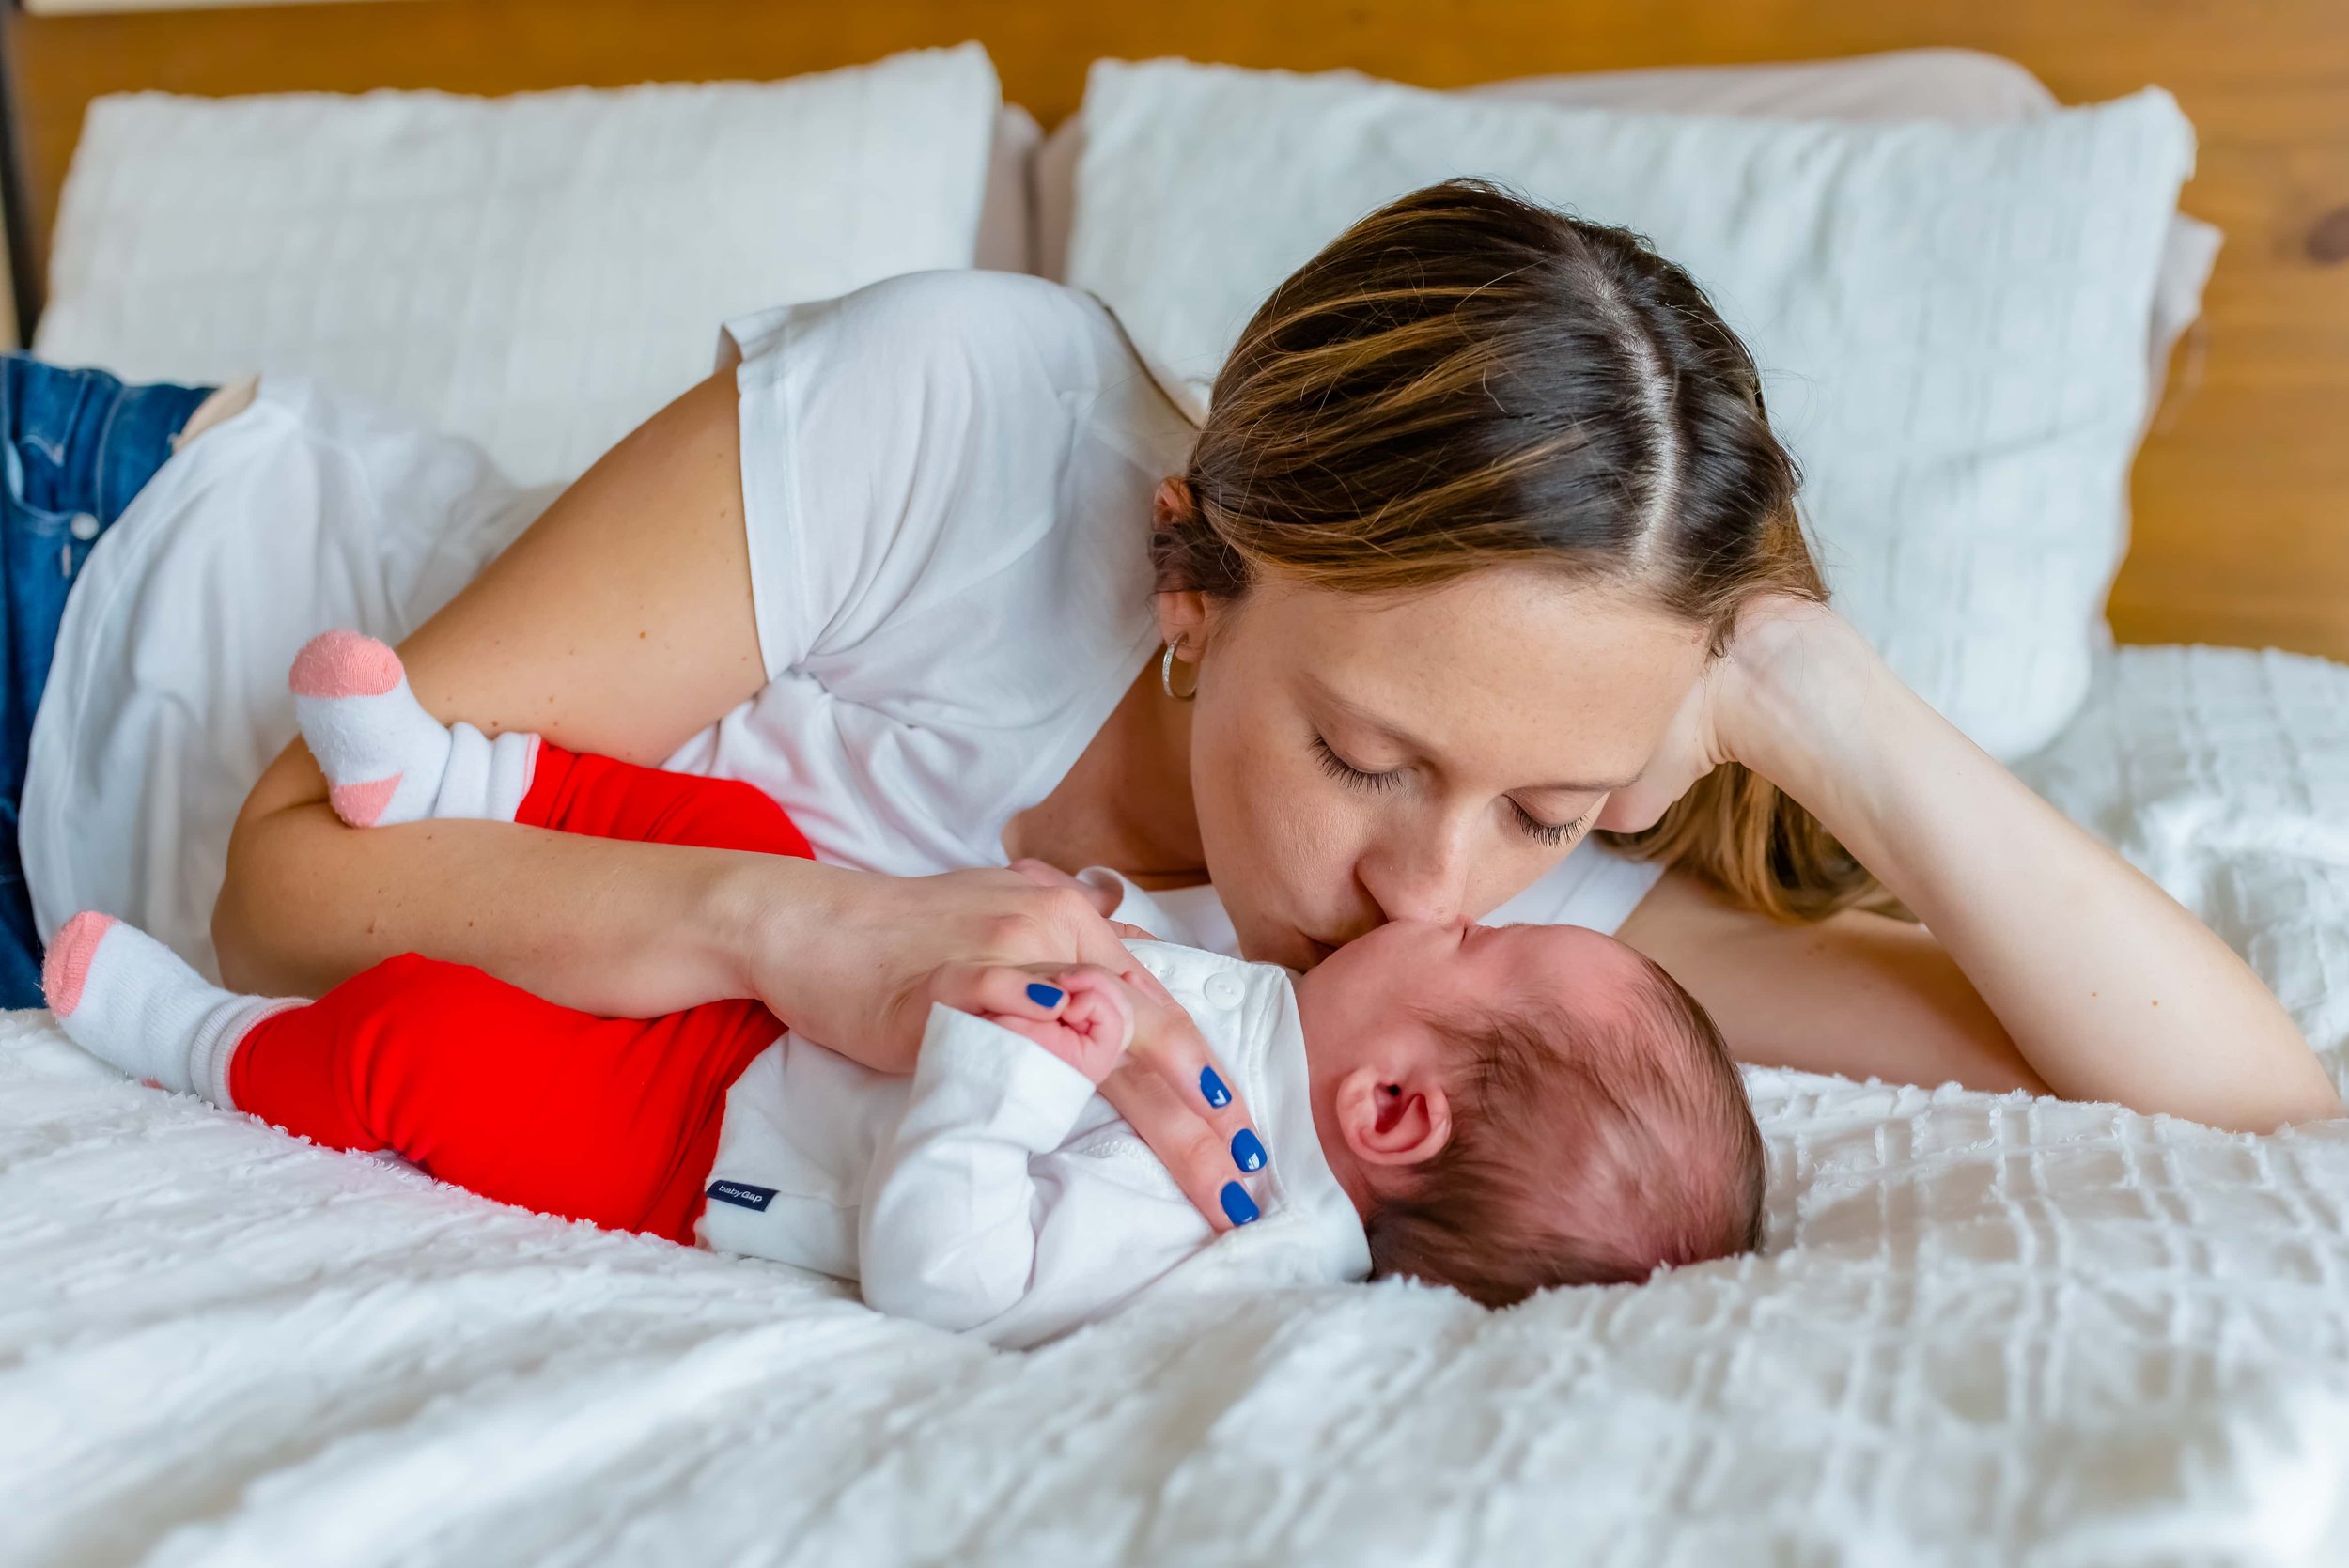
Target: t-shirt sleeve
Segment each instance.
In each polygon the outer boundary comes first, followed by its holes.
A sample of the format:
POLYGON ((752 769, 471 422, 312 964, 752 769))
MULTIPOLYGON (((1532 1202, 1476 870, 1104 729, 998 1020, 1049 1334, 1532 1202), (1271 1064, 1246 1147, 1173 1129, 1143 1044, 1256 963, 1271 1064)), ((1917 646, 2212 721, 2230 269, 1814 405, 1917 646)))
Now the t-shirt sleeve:
MULTIPOLYGON (((841 696, 909 691, 908 678, 1034 619, 1069 593, 1134 593, 1132 540, 1112 551, 1062 534, 1069 493, 1100 494, 1099 477, 1080 471, 1119 458, 1098 450, 1099 403, 1140 373, 1108 313, 1089 297, 1040 279, 973 272, 914 274, 884 281, 838 299, 770 311, 727 324, 744 357, 738 370, 744 506, 758 632, 768 675, 811 675, 841 696)), ((1146 510, 1140 518, 1083 520, 1103 533, 1122 523, 1146 529, 1146 510)), ((1135 453, 1137 485, 1152 455, 1135 453)))

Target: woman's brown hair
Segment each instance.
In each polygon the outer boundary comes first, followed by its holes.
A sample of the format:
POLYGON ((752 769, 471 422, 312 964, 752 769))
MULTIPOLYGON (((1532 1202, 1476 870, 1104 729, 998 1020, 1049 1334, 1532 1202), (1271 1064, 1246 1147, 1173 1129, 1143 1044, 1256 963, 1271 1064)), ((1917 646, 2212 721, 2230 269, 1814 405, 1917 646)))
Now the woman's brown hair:
MULTIPOLYGON (((1237 598, 1263 572, 1348 592, 1406 591, 1504 563, 1551 565, 1581 580, 1621 585, 1710 631, 1716 655, 1726 646, 1742 605, 1768 591, 1824 600, 1825 590, 1797 514, 1797 465, 1770 430, 1754 360, 1690 276, 1631 232, 1570 217, 1479 180, 1455 179, 1416 192, 1365 216, 1278 287, 1254 315, 1215 383, 1210 412, 1187 473, 1191 508, 1155 537, 1159 585, 1237 598)), ((1872 879, 1810 814, 1766 781, 1732 763, 1704 779, 1645 832, 1609 836, 1627 853, 1696 871, 1744 905, 1783 918, 1814 918, 1881 896, 1872 879)))

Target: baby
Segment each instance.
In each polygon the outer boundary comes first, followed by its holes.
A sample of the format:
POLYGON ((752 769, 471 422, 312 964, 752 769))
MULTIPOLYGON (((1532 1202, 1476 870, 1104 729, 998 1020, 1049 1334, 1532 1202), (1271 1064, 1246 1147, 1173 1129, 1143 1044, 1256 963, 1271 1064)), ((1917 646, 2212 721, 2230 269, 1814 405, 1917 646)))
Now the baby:
MULTIPOLYGON (((1150 1294, 1414 1275, 1502 1306, 1548 1285, 1639 1280, 1654 1269, 1750 1250, 1760 1242, 1762 1145, 1735 1070, 1706 1014, 1662 970, 1612 939, 1575 927, 1446 928, 1393 922, 1348 944, 1304 975, 1150 939, 1128 942, 1132 968, 1003 971, 989 983, 1024 988, 1050 1018, 932 1008, 913 1076, 884 1077, 789 1032, 755 1001, 726 1001, 646 1020, 602 1018, 556 1006, 467 967, 403 955, 307 1001, 241 997, 210 986, 158 942, 105 916, 83 913, 59 931, 43 970, 50 1003, 76 1043, 121 1069, 343 1149, 391 1151, 438 1178, 510 1203, 856 1280, 873 1307, 1016 1347, 1039 1343, 1150 1294), (1193 1019, 1253 1110, 1264 1138, 1241 1132, 1222 1205, 1237 1228, 1221 1239, 1096 1090, 1135 1038, 1178 1007, 1193 1019)), ((390 648, 350 633, 329 633, 305 647, 292 670, 297 715, 343 819, 362 828, 436 817, 487 817, 602 836, 809 854, 782 810, 749 787, 570 753, 533 737, 441 725, 417 704, 390 648)), ((1118 917, 1135 924, 1155 914, 1148 895, 1130 889, 1118 917)))

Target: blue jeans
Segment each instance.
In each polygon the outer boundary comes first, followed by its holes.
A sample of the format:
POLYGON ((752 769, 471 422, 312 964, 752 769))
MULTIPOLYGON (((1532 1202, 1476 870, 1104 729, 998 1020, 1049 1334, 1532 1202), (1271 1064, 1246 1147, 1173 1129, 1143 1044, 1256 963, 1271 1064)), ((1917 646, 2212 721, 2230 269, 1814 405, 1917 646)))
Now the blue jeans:
POLYGON ((19 846, 19 823, 31 728, 49 674, 68 595, 92 547, 171 455, 171 442, 211 389, 165 385, 129 387, 104 371, 54 367, 22 354, 0 354, 0 461, 5 463, 5 486, 0 488, 0 1007, 39 1006, 41 946, 36 930, 19 846))

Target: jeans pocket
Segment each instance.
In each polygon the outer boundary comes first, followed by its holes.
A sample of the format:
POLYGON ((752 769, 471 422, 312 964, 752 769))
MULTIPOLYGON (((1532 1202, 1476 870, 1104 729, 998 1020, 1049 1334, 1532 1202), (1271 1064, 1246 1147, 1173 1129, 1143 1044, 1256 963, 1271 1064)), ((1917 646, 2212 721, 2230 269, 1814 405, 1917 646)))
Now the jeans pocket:
MULTIPOLYGON (((8 438, 10 443, 39 458, 40 464, 65 478, 78 435, 82 434, 88 414, 103 408, 120 395, 123 383, 104 371, 58 367, 22 356, 11 356, 8 363, 8 438)), ((35 469, 23 476, 29 489, 17 497, 30 505, 56 509, 63 497, 43 491, 44 475, 35 469)))

